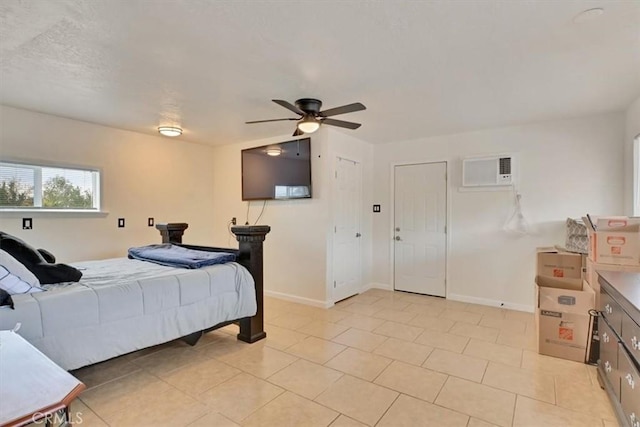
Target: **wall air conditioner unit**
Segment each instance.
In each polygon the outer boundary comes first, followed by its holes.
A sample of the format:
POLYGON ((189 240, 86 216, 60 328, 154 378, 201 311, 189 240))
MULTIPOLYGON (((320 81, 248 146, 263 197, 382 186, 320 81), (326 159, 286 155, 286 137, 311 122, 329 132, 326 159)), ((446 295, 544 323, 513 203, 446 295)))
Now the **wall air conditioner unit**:
POLYGON ((463 159, 463 168, 462 187, 491 187, 512 185, 514 182, 514 160, 513 156, 505 155, 503 156, 478 157, 463 159))

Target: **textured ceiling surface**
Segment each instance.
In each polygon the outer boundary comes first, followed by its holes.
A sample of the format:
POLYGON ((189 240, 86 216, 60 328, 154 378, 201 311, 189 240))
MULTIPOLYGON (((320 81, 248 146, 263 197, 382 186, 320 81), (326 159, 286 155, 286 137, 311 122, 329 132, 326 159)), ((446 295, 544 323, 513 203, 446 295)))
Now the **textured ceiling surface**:
POLYGON ((368 110, 335 117, 364 124, 358 131, 343 130, 368 142, 381 143, 501 126, 622 110, 640 94, 640 1, 399 1, 328 1, 69 0, 1 0, 0 5, 0 104, 151 134, 161 125, 181 125, 184 129, 183 140, 211 144, 225 144, 292 133, 293 121, 246 125, 245 121, 296 116, 269 100, 319 97, 327 108, 362 101, 368 110), (578 24, 571 21, 579 12, 601 5, 606 11, 599 19, 578 24))

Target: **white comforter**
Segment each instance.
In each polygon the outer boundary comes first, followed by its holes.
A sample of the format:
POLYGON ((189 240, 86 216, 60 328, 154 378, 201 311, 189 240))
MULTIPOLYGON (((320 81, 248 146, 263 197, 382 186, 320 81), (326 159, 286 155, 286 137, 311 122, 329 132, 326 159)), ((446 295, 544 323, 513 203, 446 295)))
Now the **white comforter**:
POLYGON ((14 296, 15 310, 0 308, 0 329, 12 329, 19 321, 22 325, 19 333, 64 369, 74 369, 143 348, 169 341, 229 320, 252 316, 256 313, 256 298, 253 278, 245 268, 235 263, 216 265, 195 270, 170 268, 142 261, 119 258, 107 260, 82 262, 73 265, 84 272, 80 283, 49 285, 46 292, 14 296))

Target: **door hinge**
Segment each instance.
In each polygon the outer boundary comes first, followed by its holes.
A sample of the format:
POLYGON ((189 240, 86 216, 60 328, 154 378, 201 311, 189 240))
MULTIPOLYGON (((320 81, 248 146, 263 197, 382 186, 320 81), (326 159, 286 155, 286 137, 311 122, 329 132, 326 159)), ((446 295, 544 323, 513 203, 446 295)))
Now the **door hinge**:
POLYGON ((336 288, 336 281, 334 281, 334 288, 336 288))
POLYGON ((334 226, 334 233, 337 233, 337 226, 334 226))
POLYGON ((444 228, 444 232, 446 235, 447 231, 447 227, 445 224, 444 228))

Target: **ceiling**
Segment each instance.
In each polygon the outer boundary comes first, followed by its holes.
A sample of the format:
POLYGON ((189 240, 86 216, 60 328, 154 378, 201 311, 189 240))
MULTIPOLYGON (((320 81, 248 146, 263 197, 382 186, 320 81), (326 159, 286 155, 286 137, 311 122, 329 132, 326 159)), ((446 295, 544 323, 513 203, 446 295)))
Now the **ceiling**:
POLYGON ((368 110, 335 117, 364 124, 358 131, 339 130, 375 144, 516 124, 623 110, 640 95, 640 1, 399 1, 305 1, 91 0, 1 0, 0 5, 0 104, 156 135, 156 126, 178 124, 184 128, 183 140, 216 145, 284 135, 294 130, 293 121, 246 125, 245 121, 275 118, 296 117, 270 99, 294 100, 304 97, 319 97, 327 108, 360 101, 368 110), (580 11, 601 6, 606 12, 598 19, 577 24, 571 21, 580 11))

